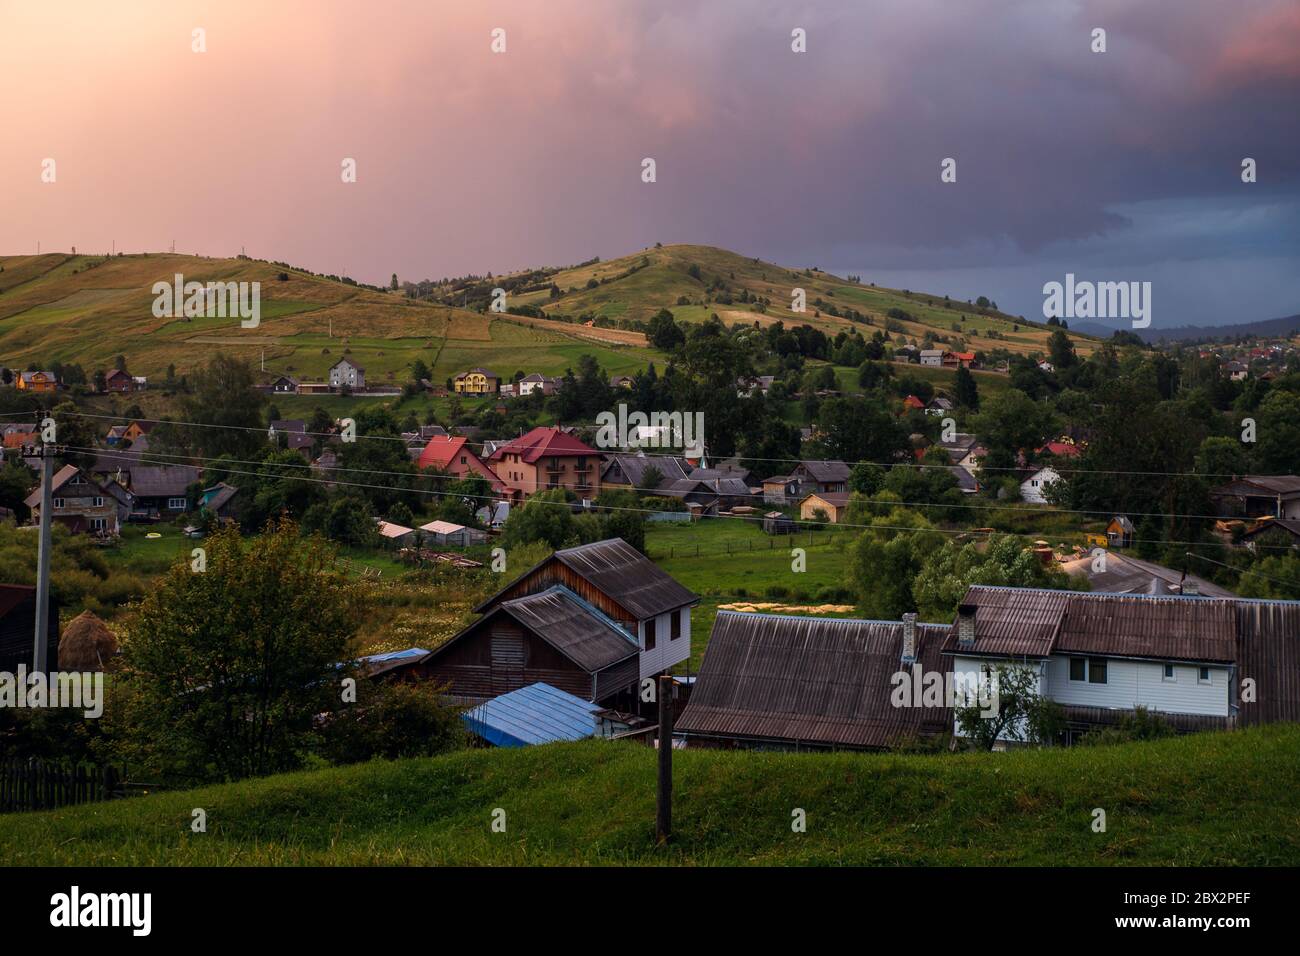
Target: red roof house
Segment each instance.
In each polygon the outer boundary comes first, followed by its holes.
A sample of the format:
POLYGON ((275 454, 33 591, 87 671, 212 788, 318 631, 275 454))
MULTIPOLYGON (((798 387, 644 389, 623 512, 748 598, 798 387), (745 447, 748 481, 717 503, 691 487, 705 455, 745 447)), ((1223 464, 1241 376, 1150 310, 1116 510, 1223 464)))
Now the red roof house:
POLYGON ((495 450, 488 459, 497 475, 505 484, 513 498, 527 497, 538 491, 562 487, 567 488, 583 499, 594 499, 599 492, 601 460, 599 452, 575 437, 555 427, 539 426, 495 450))
POLYGON ((460 436, 441 435, 432 437, 421 453, 417 464, 419 469, 434 468, 459 478, 482 477, 488 480, 494 492, 504 492, 506 487, 498 476, 467 444, 467 439, 460 436))

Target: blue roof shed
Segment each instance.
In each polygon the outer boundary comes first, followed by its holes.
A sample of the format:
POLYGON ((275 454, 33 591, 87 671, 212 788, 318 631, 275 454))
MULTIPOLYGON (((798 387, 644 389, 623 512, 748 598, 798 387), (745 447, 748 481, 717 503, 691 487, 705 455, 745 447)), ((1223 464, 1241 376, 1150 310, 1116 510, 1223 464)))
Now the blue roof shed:
POLYGON ((516 747, 559 741, 573 741, 595 736, 598 731, 598 721, 595 715, 602 707, 542 682, 537 682, 487 701, 462 715, 462 719, 471 731, 495 746, 516 747))

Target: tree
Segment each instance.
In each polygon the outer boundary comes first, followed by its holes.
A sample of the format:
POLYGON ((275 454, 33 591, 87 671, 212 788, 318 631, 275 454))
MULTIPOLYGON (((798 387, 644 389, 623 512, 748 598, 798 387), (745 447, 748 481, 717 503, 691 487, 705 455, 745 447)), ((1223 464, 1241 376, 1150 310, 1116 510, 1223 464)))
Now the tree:
MULTIPOLYGON (((967 737, 977 749, 991 751, 999 741, 1050 743, 1064 730, 1064 712, 1059 704, 1038 694, 1038 672, 1033 666, 996 664, 986 675, 972 675, 974 680, 982 681, 980 694, 968 693, 965 698, 966 702, 954 708, 954 717, 962 735, 967 737), (978 700, 976 696, 984 696, 988 706, 978 700)), ((972 691, 968 677, 966 690, 972 691)))
POLYGON ((912 590, 912 583, 929 553, 942 545, 943 534, 937 531, 919 513, 895 507, 889 514, 872 520, 868 529, 850 547, 847 585, 857 596, 858 609, 864 618, 879 620, 898 620, 903 613, 917 610, 912 590))
POLYGON ((991 469, 1016 468, 1019 453, 1023 450, 1032 453, 1057 431, 1050 407, 1016 390, 1009 390, 984 401, 982 410, 975 420, 975 432, 989 450, 983 465, 991 469))
POLYGON ((965 365, 958 367, 955 378, 955 396, 957 404, 976 412, 980 406, 980 401, 977 384, 974 375, 965 365))
POLYGON ((851 468, 849 479, 849 486, 851 491, 866 496, 874 495, 882 488, 886 475, 885 469, 876 463, 865 461, 860 461, 851 468))
POLYGON ((573 520, 566 491, 560 488, 543 491, 533 495, 522 508, 512 508, 503 530, 502 541, 507 548, 539 541, 543 541, 552 548, 557 549, 567 544, 574 535, 573 520))
POLYGON ((256 453, 265 442, 262 411, 267 399, 256 388, 255 377, 250 363, 219 353, 193 373, 192 391, 181 400, 181 407, 185 420, 193 425, 182 426, 183 442, 207 457, 217 457, 225 453, 246 459, 256 453))
POLYGON ((675 322, 673 314, 666 309, 661 309, 651 317, 647 325, 647 338, 654 347, 666 352, 671 352, 685 342, 685 335, 681 329, 675 322))
POLYGON ((977 585, 1066 589, 1070 582, 1062 571, 1049 569, 1013 535, 993 535, 983 548, 974 543, 959 547, 949 542, 931 554, 916 577, 913 587, 920 614, 927 620, 949 620, 970 586, 977 585))
POLYGON ((304 541, 287 521, 246 542, 233 530, 220 531, 205 540, 206 570, 195 574, 186 556, 155 582, 132 621, 131 640, 123 643, 123 670, 117 678, 127 689, 127 721, 136 755, 155 772, 181 774, 191 779, 231 780, 289 770, 303 763, 318 715, 338 705, 341 681, 355 652, 354 637, 365 615, 358 589, 333 570, 335 553, 317 538, 304 541))

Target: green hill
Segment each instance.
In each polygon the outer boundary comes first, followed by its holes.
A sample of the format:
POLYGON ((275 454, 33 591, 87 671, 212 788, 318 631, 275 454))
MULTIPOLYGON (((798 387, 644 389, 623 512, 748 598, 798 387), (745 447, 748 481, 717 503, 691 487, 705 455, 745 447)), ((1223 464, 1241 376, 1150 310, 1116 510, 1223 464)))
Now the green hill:
MULTIPOLYGON (((830 332, 887 327, 917 341, 932 332, 955 348, 1044 351, 1048 329, 999 312, 922 293, 873 287, 818 271, 790 269, 707 246, 675 245, 569 269, 541 270, 542 279, 509 298, 510 306, 538 306, 551 318, 485 314, 451 305, 463 300, 455 283, 441 293, 446 303, 420 300, 275 263, 244 258, 220 259, 170 254, 99 256, 54 254, 0 257, 0 360, 15 367, 56 362, 81 364, 88 371, 110 367, 116 354, 126 355, 132 372, 157 378, 172 364, 183 374, 219 349, 262 363, 271 372, 318 380, 343 353, 365 366, 371 384, 401 384, 417 357, 429 364, 437 381, 479 364, 508 377, 516 371, 560 374, 584 352, 594 353, 609 374, 629 374, 664 358, 635 330, 584 325, 579 316, 643 321, 664 307, 684 321, 703 321, 716 312, 725 322, 811 324, 830 332), (260 281, 262 321, 258 329, 241 329, 237 318, 156 318, 152 312, 154 282, 170 282, 178 272, 188 281, 260 281), (806 289, 807 312, 791 312, 791 289, 806 289), (768 300, 759 311, 754 298, 768 300)), ((1076 335, 1076 345, 1085 355, 1097 341, 1076 335)), ((509 277, 478 281, 480 290, 509 277)))
POLYGON ((157 378, 173 363, 180 373, 198 365, 218 349, 264 364, 269 371, 318 380, 345 352, 364 366, 371 384, 399 384, 408 379, 411 362, 422 357, 439 381, 475 365, 492 365, 508 376, 518 369, 559 375, 584 352, 594 352, 611 374, 634 372, 657 354, 645 348, 644 336, 482 314, 424 302, 263 261, 159 254, 102 257, 51 254, 0 259, 0 360, 22 368, 31 362, 81 364, 88 372, 111 365, 116 354, 126 355, 132 372, 157 378), (170 282, 177 272, 188 281, 261 282, 261 325, 255 329, 242 329, 237 318, 154 318, 152 284, 170 282))
MULTIPOLYGON (((1014 353, 1045 352, 1049 328, 999 311, 920 292, 892 289, 852 281, 810 268, 792 269, 709 246, 672 245, 652 248, 628 256, 555 272, 548 280, 561 291, 557 298, 545 287, 514 298, 511 303, 535 305, 550 314, 603 316, 644 321, 661 308, 669 308, 680 321, 702 321, 715 313, 725 322, 811 324, 831 333, 863 326, 845 317, 851 311, 868 317, 877 328, 884 328, 891 310, 901 310, 911 318, 896 320, 904 335, 921 340, 928 331, 963 341, 969 350, 1006 349, 1014 353), (791 308, 794 288, 806 291, 806 312, 796 314, 791 308), (761 313, 742 298, 746 295, 771 301, 761 313)), ((1073 334, 1078 350, 1087 355, 1098 343, 1092 337, 1073 334)))
POLYGON ((371 763, 40 813, 0 816, 0 857, 11 865, 346 864, 816 864, 1295 865, 1300 862, 1300 813, 1294 796, 1300 784, 1300 725, 1275 726, 1122 746, 939 756, 682 751, 675 754, 674 842, 664 850, 653 846, 655 751, 636 745, 595 741, 518 750, 475 750, 429 759, 371 763), (190 832, 195 807, 207 811, 208 833, 190 832), (792 833, 792 812, 806 811, 807 832, 792 833), (1106 810, 1106 832, 1092 831, 1095 808, 1106 810), (505 810, 506 832, 490 831, 496 809, 505 810))

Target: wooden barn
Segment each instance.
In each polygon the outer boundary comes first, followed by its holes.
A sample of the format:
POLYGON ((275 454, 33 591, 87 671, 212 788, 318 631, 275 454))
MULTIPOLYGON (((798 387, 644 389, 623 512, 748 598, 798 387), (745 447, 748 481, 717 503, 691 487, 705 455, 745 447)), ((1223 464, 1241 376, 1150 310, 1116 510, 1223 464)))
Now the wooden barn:
POLYGON ((640 677, 653 677, 690 657, 690 610, 700 599, 625 541, 617 538, 559 550, 473 610, 483 614, 500 602, 547 589, 556 584, 563 585, 633 635, 640 649, 640 677))
POLYGON ((536 593, 495 601, 484 616, 425 658, 419 667, 423 677, 448 685, 449 695, 463 700, 482 701, 541 682, 591 702, 606 700, 633 689, 639 678, 639 648, 630 633, 565 586, 557 584, 536 593))

